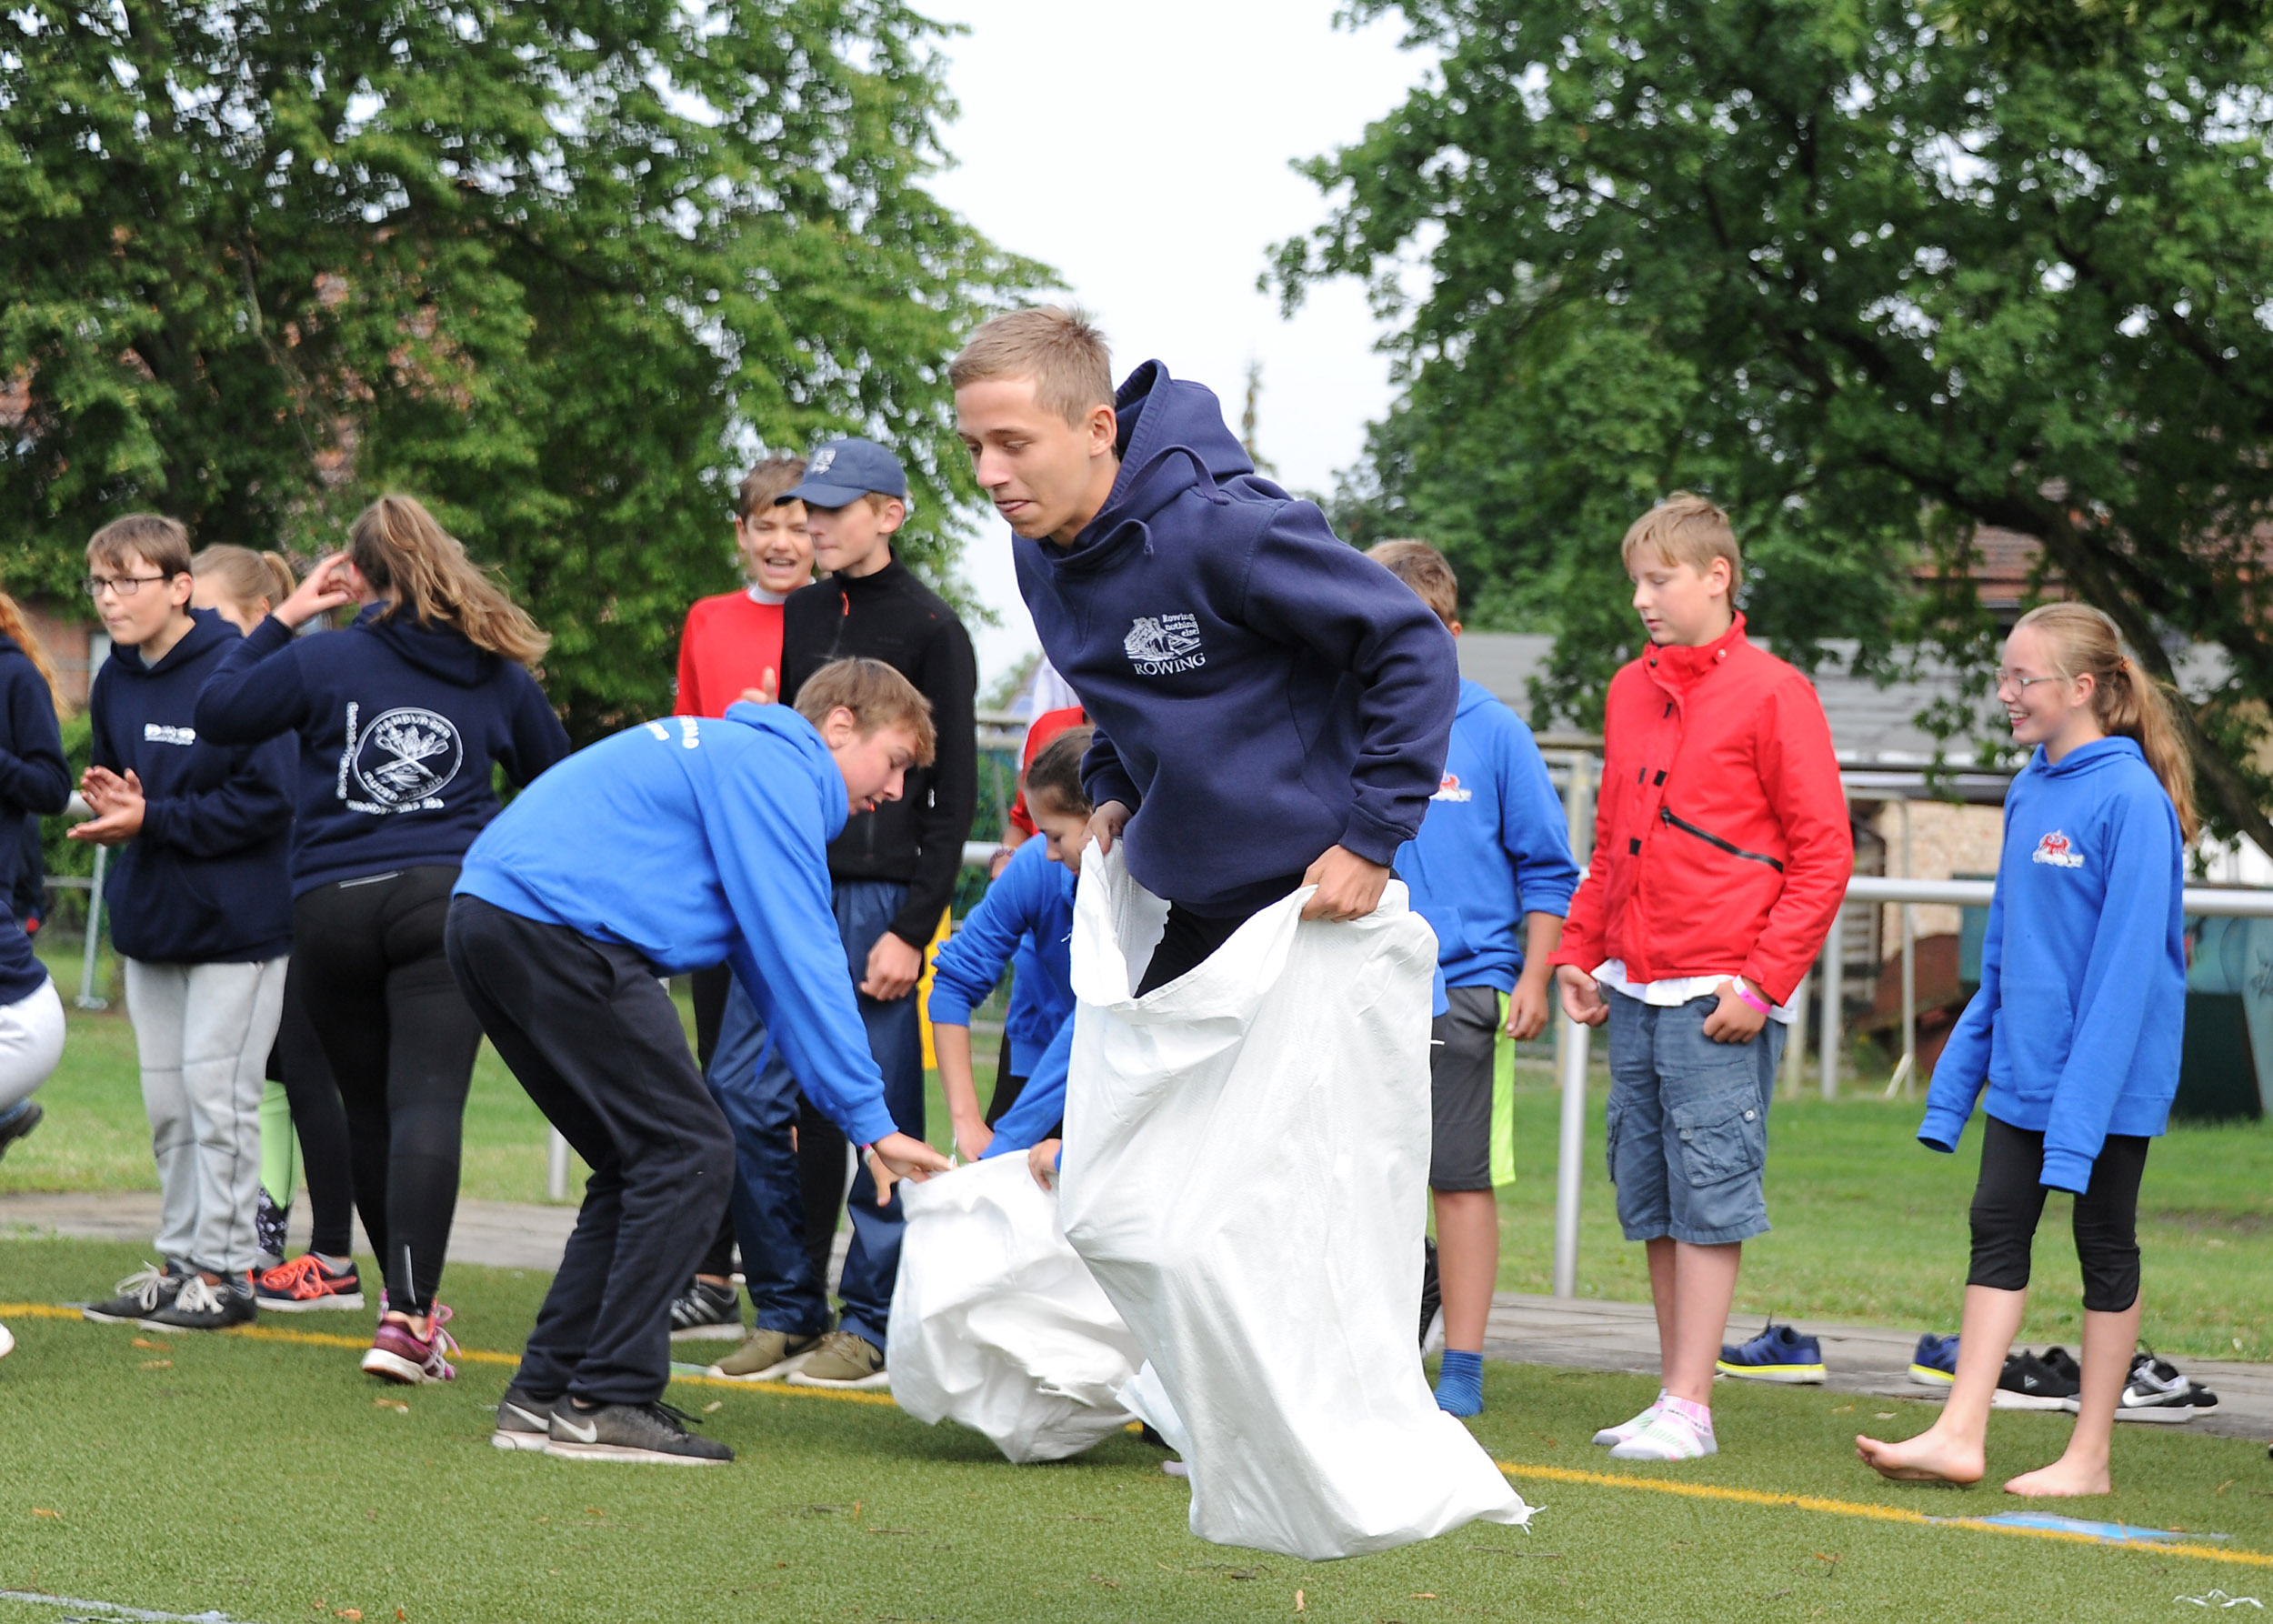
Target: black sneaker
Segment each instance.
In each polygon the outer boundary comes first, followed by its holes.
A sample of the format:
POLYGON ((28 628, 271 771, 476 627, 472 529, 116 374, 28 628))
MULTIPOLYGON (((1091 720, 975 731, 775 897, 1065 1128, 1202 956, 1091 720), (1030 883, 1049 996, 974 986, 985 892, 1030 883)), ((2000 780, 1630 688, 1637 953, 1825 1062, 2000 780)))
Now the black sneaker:
POLYGON ((552 1410, 545 1454, 566 1459, 614 1459, 704 1466, 731 1463, 735 1453, 725 1444, 687 1432, 686 1423, 694 1418, 662 1400, 640 1404, 606 1404, 585 1410, 564 1398, 552 1410))
MULTIPOLYGON (((2216 1395, 2198 1386, 2168 1361, 2158 1358, 2148 1348, 2135 1353, 2114 1418, 2119 1421, 2177 1423, 2190 1421, 2198 1409, 2217 1407, 2216 1395)), ((2078 1407, 2072 1401, 2068 1407, 2072 1410, 2078 1407)))
POLYGON ((1431 1346, 1432 1337, 1440 1337, 1441 1291, 1437 1248, 1433 1238, 1425 1238, 1425 1252, 1419 1318, 1419 1338, 1424 1358, 1433 1351, 1431 1346))
POLYGON ((257 1314, 250 1278, 224 1278, 218 1285, 208 1282, 201 1272, 185 1275, 172 1303, 143 1316, 137 1323, 149 1329, 177 1331, 216 1330, 254 1321, 257 1314))
POLYGON ((2008 1355, 1991 1406, 2002 1409, 2063 1410, 2080 1390, 2079 1374, 2074 1361, 2062 1348, 2053 1348, 2041 1356, 2022 1350, 2008 1355))
POLYGON ((117 1283, 114 1298, 85 1305, 80 1309, 84 1318, 93 1322, 130 1324, 139 1322, 143 1317, 172 1303, 187 1276, 181 1265, 169 1259, 164 1268, 150 1264, 117 1283))
POLYGON ((496 1424, 491 1442, 499 1449, 524 1451, 544 1451, 547 1446, 554 1409, 558 1401, 536 1398, 516 1382, 509 1386, 496 1406, 496 1424))
POLYGON ((671 1338, 676 1341, 701 1339, 740 1340, 744 1334, 737 1291, 730 1285, 721 1287, 696 1278, 673 1302, 670 1308, 671 1338))
POLYGON ((255 1218, 256 1248, 269 1268, 281 1265, 286 1257, 289 1204, 277 1205, 265 1188, 259 1189, 255 1218))
POLYGON ((35 1101, 26 1098, 5 1113, 0 1113, 0 1156, 4 1156, 12 1145, 33 1131, 44 1118, 44 1108, 35 1101))

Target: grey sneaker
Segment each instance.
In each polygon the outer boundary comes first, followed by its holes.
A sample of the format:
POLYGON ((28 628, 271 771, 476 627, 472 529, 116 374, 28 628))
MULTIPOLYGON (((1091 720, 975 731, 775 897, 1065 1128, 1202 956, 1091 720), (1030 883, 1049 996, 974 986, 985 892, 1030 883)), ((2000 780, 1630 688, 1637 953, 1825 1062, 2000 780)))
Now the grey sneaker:
POLYGON ((786 1378, 789 1384, 851 1389, 886 1389, 890 1384, 883 1351, 857 1334, 839 1329, 825 1334, 817 1349, 807 1358, 802 1368, 786 1378))
POLYGON ((253 1322, 257 1316, 252 1285, 246 1277, 224 1278, 218 1284, 208 1282, 202 1273, 190 1273, 183 1278, 180 1288, 170 1303, 143 1316, 137 1323, 149 1329, 177 1331, 218 1330, 253 1322))
POLYGON ((802 1335, 762 1328, 752 1334, 736 1351, 707 1368, 710 1376, 746 1381, 783 1380, 800 1369, 819 1348, 823 1339, 820 1335, 802 1335))
POLYGON ((691 1281, 673 1302, 670 1308, 671 1337, 674 1341, 695 1339, 738 1340, 744 1336, 737 1292, 733 1286, 719 1287, 698 1279, 691 1281))
POLYGON ((520 1451, 543 1451, 548 1443, 553 1412, 559 1400, 544 1400, 534 1397, 516 1382, 509 1386, 496 1406, 496 1425, 491 1440, 496 1449, 520 1451))
POLYGON ((566 1459, 612 1459, 706 1466, 731 1463, 735 1455, 727 1445, 687 1432, 686 1424, 693 1418, 666 1403, 608 1404, 584 1410, 565 1398, 553 1408, 545 1454, 566 1459))
POLYGON ((182 1288, 187 1273, 173 1259, 162 1267, 148 1264, 116 1284, 115 1298, 83 1306, 82 1318, 98 1323, 137 1324, 143 1317, 172 1303, 182 1288))

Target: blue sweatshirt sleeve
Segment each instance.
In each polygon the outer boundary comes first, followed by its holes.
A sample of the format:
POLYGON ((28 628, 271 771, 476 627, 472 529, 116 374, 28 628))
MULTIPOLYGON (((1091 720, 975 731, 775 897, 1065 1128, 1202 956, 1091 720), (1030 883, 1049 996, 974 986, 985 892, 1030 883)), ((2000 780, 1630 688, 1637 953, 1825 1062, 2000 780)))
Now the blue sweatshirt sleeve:
POLYGON ((1566 917, 1579 877, 1567 836, 1567 815, 1552 785, 1547 766, 1530 730, 1509 712, 1499 733, 1497 764, 1502 846, 1514 863, 1521 912, 1566 917))
POLYGON ((1101 725, 1096 727, 1081 765, 1082 783, 1093 807, 1099 807, 1116 800, 1134 812, 1141 807, 1142 795, 1118 756, 1117 750, 1101 725))
POLYGON ((1400 846, 1414 837, 1441 779, 1458 698, 1457 660, 1450 633, 1419 597, 1380 566, 1339 540, 1315 505, 1292 500, 1283 506, 1258 540, 1248 570, 1242 618, 1257 632, 1290 646, 1308 648, 1329 667, 1354 674, 1361 685, 1359 747, 1352 772, 1354 799, 1339 845, 1370 861, 1388 867, 1400 846))
POLYGON ((1991 899, 1983 945, 1981 984, 1951 1031, 1934 1067, 1928 1088, 1926 1109, 1918 1138, 1926 1146, 1948 1154, 1955 1151, 1986 1084, 2001 991, 2001 970, 2005 886, 2002 865, 1991 899))
POLYGON ((512 690, 509 745, 498 758, 513 784, 526 788, 537 776, 570 754, 572 747, 560 720, 534 677, 524 668, 514 665, 507 678, 512 690))
POLYGON ((2153 799, 2129 797, 2109 804, 2107 897, 2089 947, 2068 1054, 2054 1090, 2047 1128, 2040 1183, 2078 1194, 2087 1190, 2114 1110, 2128 1078, 2152 999, 2161 995, 2166 942, 2175 894, 2182 884, 2182 859, 2175 812, 2158 793, 2153 799))
POLYGON ((855 1142, 867 1145, 897 1130, 884 1100, 882 1076, 866 1041, 834 915, 826 856, 827 822, 820 808, 796 801, 816 792, 803 781, 769 787, 755 770, 722 772, 703 811, 723 891, 739 929, 729 960, 797 1079, 817 1107, 855 1142))
POLYGON ((255 744, 300 727, 306 718, 309 700, 305 683, 295 657, 293 630, 272 616, 264 618, 246 637, 227 647, 199 691, 193 718, 200 738, 224 746, 255 744))
POLYGON ((996 1123, 995 1134, 981 1159, 1027 1149, 1046 1137, 1064 1116, 1071 1048, 1075 1031, 1075 1015, 1069 1012, 1010 1109, 996 1123))
POLYGON ((7 703, 12 748, 0 750, 0 798, 33 814, 54 817, 66 809, 71 791, 71 782, 51 693, 35 667, 26 659, 10 662, 17 667, 9 684, 7 703))
MULTIPOLYGON (((934 986, 926 1011, 934 1025, 968 1026, 972 1009, 992 993, 1020 939, 1032 926, 1037 898, 1034 861, 1015 857, 936 956, 934 964, 934 986)), ((1036 843, 1028 840, 1022 852, 1036 843)))
POLYGON ((232 751, 229 777, 219 787, 198 794, 145 800, 143 827, 136 838, 196 857, 220 857, 253 847, 287 831, 293 822, 296 747, 294 740, 279 737, 255 747, 240 747, 232 751))

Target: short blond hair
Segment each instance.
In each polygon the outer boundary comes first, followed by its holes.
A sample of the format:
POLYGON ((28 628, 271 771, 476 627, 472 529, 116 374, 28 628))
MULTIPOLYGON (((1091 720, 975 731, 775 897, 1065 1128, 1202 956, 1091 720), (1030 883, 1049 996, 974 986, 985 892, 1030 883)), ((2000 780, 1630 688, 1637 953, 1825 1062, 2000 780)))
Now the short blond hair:
POLYGON ((1455 572, 1440 552, 1427 542, 1417 539, 1392 539, 1378 543, 1366 554, 1410 587, 1449 628, 1458 615, 1458 584, 1455 572))
POLYGON ((108 522, 94 533, 85 550, 88 566, 125 570, 132 557, 159 571, 167 579, 194 573, 188 532, 180 520, 153 513, 134 513, 108 522))
POLYGON ((1672 494, 1636 520, 1627 532, 1622 544, 1622 561, 1630 576, 1638 554, 1652 553, 1675 565, 1687 564, 1702 575, 1714 558, 1725 558, 1729 565, 1732 595, 1743 574, 1741 551, 1727 512, 1705 497, 1683 491, 1672 494))
POLYGON ((863 737, 890 727, 903 727, 913 736, 917 766, 932 765, 937 742, 929 701, 899 670, 879 660, 852 657, 823 665, 801 687, 795 702, 796 710, 818 728, 837 707, 850 711, 863 737))
POLYGON ((950 364, 949 379, 955 390, 977 382, 1024 377, 1035 380, 1036 403, 1077 426, 1095 406, 1114 405, 1110 355, 1105 336, 1080 308, 1047 305, 1007 313, 990 319, 977 329, 950 364))

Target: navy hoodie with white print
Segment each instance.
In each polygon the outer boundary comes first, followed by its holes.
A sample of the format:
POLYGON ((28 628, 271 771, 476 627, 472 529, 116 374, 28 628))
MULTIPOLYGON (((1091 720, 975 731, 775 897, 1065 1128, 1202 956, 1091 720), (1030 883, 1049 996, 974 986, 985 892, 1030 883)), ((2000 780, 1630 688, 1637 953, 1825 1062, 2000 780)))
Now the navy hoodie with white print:
POLYGON ((89 698, 93 765, 138 777, 145 799, 144 824, 110 868, 104 896, 113 943, 125 957, 157 963, 263 962, 288 953, 290 934, 288 869, 292 760, 288 742, 226 747, 201 738, 194 720, 201 686, 241 637, 235 627, 213 610, 194 610, 191 627, 152 666, 132 647, 116 647, 96 675, 89 698))
POLYGON ((1408 586, 1337 537, 1318 509, 1259 476, 1206 387, 1175 379, 1156 360, 1140 366, 1117 391, 1123 463, 1107 503, 1068 549, 1046 539, 1013 538, 1019 585, 1048 659, 1074 687, 1097 730, 1082 771, 1094 803, 1119 800, 1135 811, 1123 835, 1129 870, 1150 892, 1203 914, 1231 915, 1270 900, 1335 844, 1386 867, 1417 831, 1440 781, 1459 693, 1451 634, 1408 586))
POLYGON ((196 701, 195 723, 202 735, 217 742, 252 743, 292 732, 300 740, 291 887, 295 897, 325 884, 416 865, 457 865, 475 838, 501 810, 490 768, 496 762, 516 786, 526 786, 571 750, 565 730, 535 679, 519 665, 477 647, 453 627, 426 624, 375 603, 344 630, 298 638, 274 616, 264 620, 219 663, 196 701))
MULTIPOLYGON (((32 660, 13 639, 0 635, 0 879, 5 882, 0 899, 14 895, 23 861, 19 849, 27 842, 36 851, 36 818, 63 813, 70 798, 71 782, 51 689, 32 660)), ((14 1004, 35 992, 49 978, 16 919, 0 907, 0 1006, 14 1004)))

